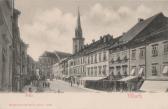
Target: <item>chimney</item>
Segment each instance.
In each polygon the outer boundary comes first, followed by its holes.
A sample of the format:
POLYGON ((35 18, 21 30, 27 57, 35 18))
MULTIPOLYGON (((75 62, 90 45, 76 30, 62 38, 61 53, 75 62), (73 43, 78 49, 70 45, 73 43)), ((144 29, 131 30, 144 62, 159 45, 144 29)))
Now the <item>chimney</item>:
POLYGON ((141 18, 138 18, 138 22, 141 22, 145 20, 141 18))

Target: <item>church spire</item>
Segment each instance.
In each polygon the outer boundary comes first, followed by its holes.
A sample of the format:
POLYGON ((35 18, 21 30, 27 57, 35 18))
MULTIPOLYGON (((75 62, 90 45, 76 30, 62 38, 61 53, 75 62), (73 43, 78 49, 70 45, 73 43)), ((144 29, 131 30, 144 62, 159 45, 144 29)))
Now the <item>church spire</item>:
POLYGON ((80 11, 78 6, 78 12, 77 19, 77 23, 75 31, 75 37, 78 38, 82 38, 82 31, 80 19, 80 11))
POLYGON ((81 25, 80 16, 80 12, 78 7, 78 10, 77 15, 78 13, 77 18, 77 22, 75 30, 75 37, 73 39, 73 52, 74 54, 80 51, 80 49, 81 51, 84 46, 84 40, 86 39, 83 38, 81 25))

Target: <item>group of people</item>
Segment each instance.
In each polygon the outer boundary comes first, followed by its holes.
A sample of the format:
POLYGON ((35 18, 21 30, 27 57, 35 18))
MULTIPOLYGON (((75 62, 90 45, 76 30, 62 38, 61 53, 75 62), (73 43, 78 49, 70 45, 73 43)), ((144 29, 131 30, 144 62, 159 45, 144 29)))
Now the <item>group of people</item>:
MULTIPOLYGON (((69 81, 71 88, 73 85, 74 83, 75 85, 75 80, 71 78, 69 81)), ((79 80, 76 81, 77 86, 81 85, 80 84, 79 80)))

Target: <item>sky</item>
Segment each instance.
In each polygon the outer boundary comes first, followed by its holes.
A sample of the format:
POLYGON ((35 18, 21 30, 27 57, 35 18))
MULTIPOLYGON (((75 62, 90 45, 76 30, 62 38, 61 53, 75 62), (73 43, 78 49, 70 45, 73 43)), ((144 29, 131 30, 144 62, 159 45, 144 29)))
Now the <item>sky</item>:
POLYGON ((45 51, 56 51, 54 50, 72 53, 72 38, 75 37, 75 30, 77 14, 77 8, 80 7, 81 20, 81 24, 83 32, 83 36, 85 39, 85 44, 88 44, 92 42, 92 40, 98 40, 102 36, 110 33, 113 37, 117 37, 127 31, 138 22, 138 18, 142 18, 145 19, 154 15, 162 11, 165 16, 168 16, 168 0, 15 0, 15 8, 20 10, 21 14, 19 18, 19 24, 21 37, 26 44, 29 44, 28 50, 28 54, 33 57, 34 60, 38 60, 38 57, 45 51))

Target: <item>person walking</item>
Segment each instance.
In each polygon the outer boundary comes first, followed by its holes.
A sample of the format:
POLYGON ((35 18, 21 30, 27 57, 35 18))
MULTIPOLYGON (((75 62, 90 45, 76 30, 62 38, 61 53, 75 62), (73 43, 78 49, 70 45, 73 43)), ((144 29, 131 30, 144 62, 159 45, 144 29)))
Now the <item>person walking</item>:
POLYGON ((77 86, 79 87, 79 79, 77 82, 77 86))
POLYGON ((72 79, 70 82, 72 88, 73 84, 72 79))

